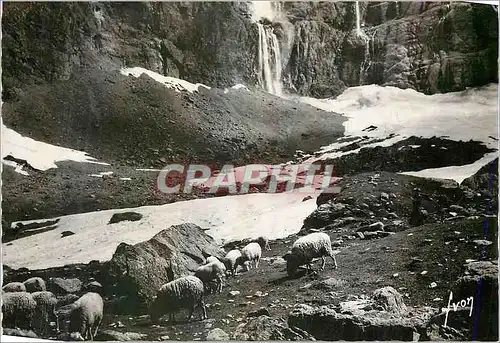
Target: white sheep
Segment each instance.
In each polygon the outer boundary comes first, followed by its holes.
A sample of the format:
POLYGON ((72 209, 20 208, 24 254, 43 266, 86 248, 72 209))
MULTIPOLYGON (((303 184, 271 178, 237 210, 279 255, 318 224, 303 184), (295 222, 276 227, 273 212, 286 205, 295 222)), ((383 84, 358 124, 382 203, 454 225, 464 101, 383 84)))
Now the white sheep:
POLYGON ((44 336, 49 328, 51 320, 55 321, 56 325, 56 332, 60 331, 59 330, 58 321, 58 317, 56 313, 56 306, 58 302, 57 298, 52 292, 46 291, 41 291, 32 293, 33 298, 37 304, 34 319, 34 326, 36 329, 38 334, 44 336))
POLYGON ((205 264, 208 264, 212 262, 220 262, 220 261, 217 257, 213 256, 210 256, 206 258, 206 260, 205 264))
POLYGON ((283 257, 287 263, 287 272, 290 276, 302 265, 307 265, 308 271, 312 270, 310 263, 311 263, 313 258, 322 257, 322 263, 321 270, 323 270, 326 263, 325 256, 330 256, 334 263, 334 267, 337 268, 337 262, 331 246, 331 241, 329 236, 325 233, 319 232, 315 232, 302 237, 295 241, 292 247, 291 251, 287 252, 283 257))
POLYGON ((104 303, 102 298, 98 293, 88 292, 82 296, 71 305, 72 309, 70 315, 69 333, 78 333, 86 339, 93 340, 94 336, 96 335, 103 318, 104 303))
POLYGON ((46 291, 46 284, 44 280, 40 277, 33 277, 24 281, 23 284, 25 285, 26 291, 31 293, 35 292, 46 291))
POLYGON ((237 249, 232 249, 234 250, 229 251, 223 259, 223 263, 224 263, 228 271, 234 276, 236 275, 236 270, 238 266, 236 263, 238 258, 241 257, 241 251, 237 249))
POLYGON ((5 292, 27 292, 25 284, 21 282, 11 282, 7 284, 5 284, 2 288, 2 290, 5 292))
POLYGON ((236 259, 236 267, 240 265, 245 267, 247 271, 252 268, 252 263, 255 263, 254 267, 257 268, 261 257, 262 251, 261 246, 257 242, 253 242, 246 245, 241 251, 241 256, 236 259))
POLYGON ((206 289, 211 290, 210 283, 215 280, 216 286, 216 292, 221 293, 223 280, 226 270, 226 268, 224 264, 218 260, 217 261, 211 262, 200 267, 196 270, 194 275, 200 279, 205 285, 206 289))
POLYGON ((32 324, 33 316, 35 312, 37 304, 31 293, 26 292, 2 292, 2 327, 32 329, 32 324))
POLYGON ((175 322, 175 312, 181 309, 189 309, 190 311, 188 321, 190 320, 197 306, 202 308, 203 314, 202 319, 206 319, 207 317, 205 305, 203 301, 204 289, 204 285, 202 281, 195 276, 184 276, 167 283, 160 287, 156 296, 149 308, 149 314, 152 322, 156 324, 164 314, 169 314, 169 319, 172 323, 175 322))

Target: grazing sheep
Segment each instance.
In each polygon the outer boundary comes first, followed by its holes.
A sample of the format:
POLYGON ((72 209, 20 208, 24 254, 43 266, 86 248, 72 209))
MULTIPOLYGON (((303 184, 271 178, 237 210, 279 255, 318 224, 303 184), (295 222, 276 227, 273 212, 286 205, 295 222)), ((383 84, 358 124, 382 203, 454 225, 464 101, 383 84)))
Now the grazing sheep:
POLYGON ((261 236, 257 238, 256 241, 261 247, 262 249, 271 250, 270 247, 268 238, 263 236, 261 236))
POLYGON ((69 333, 78 333, 87 340, 92 340, 96 334, 103 318, 103 313, 104 303, 102 298, 98 293, 88 292, 82 296, 71 305, 72 308, 70 316, 69 333))
POLYGON ((25 284, 20 282, 10 282, 2 287, 2 290, 5 292, 27 292, 25 284))
POLYGON ((197 306, 201 307, 203 312, 202 320, 207 318, 205 305, 203 301, 204 289, 204 284, 197 276, 184 276, 165 284, 159 289, 157 294, 149 309, 149 314, 152 322, 156 324, 164 314, 169 314, 169 319, 172 323, 175 322, 175 312, 181 309, 188 309, 190 312, 187 320, 190 320, 197 306))
POLYGON ((217 257, 213 256, 209 256, 206 260, 205 264, 208 264, 212 262, 220 262, 220 261, 217 257))
POLYGON ((25 286, 27 292, 33 293, 34 292, 46 291, 46 284, 44 280, 42 278, 38 277, 33 277, 28 279, 23 282, 25 286))
POLYGON ((313 258, 322 257, 322 263, 321 270, 323 270, 325 266, 325 256, 330 256, 334 263, 336 269, 337 267, 337 263, 331 247, 331 241, 329 236, 325 233, 315 232, 299 238, 293 245, 291 251, 287 252, 283 257, 287 263, 287 272, 290 276, 295 273, 299 266, 303 265, 307 265, 308 271, 312 270, 310 263, 311 263, 313 258))
POLYGON ((33 316, 35 312, 37 304, 31 293, 25 292, 6 292, 2 294, 2 327, 13 328, 20 328, 30 330, 32 327, 33 316))
POLYGON ((239 249, 236 249, 229 251, 223 259, 223 261, 228 271, 234 276, 236 275, 237 266, 238 266, 236 263, 238 258, 241 257, 241 253, 239 249))
POLYGON ((252 268, 251 267, 252 262, 255 264, 254 267, 257 268, 261 257, 262 251, 261 246, 257 242, 253 242, 246 245, 241 251, 241 256, 237 258, 236 262, 236 266, 244 266, 247 271, 252 268))
POLYGON ((58 302, 57 298, 52 292, 44 291, 41 291, 32 293, 33 298, 37 304, 35 313, 34 318, 34 327, 38 334, 45 336, 50 326, 50 321, 55 321, 56 325, 56 332, 60 331, 59 330, 58 321, 58 317, 56 313, 56 306, 58 302))
POLYGON ((223 280, 226 269, 225 265, 219 261, 215 262, 211 262, 200 267, 196 270, 194 275, 202 281, 207 289, 211 292, 211 287, 209 287, 210 283, 215 280, 216 286, 216 292, 221 293, 223 280))

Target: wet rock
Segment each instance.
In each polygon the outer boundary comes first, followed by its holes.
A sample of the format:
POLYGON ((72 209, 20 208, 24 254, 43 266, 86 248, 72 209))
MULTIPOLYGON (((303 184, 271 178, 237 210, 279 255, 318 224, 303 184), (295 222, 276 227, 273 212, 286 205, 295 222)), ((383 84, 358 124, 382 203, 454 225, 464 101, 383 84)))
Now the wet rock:
POLYGON ((104 284, 106 294, 115 294, 119 300, 115 305, 114 311, 120 313, 134 312, 146 308, 161 286, 167 282, 185 275, 189 275, 210 255, 222 258, 223 252, 212 239, 199 226, 189 223, 172 226, 160 232, 147 241, 132 245, 121 243, 117 248, 109 264, 106 280, 104 284))
POLYGON ((75 278, 68 278, 52 277, 47 282, 47 290, 57 295, 62 295, 70 293, 79 293, 82 288, 82 283, 79 279, 75 278))
POLYGON ((117 223, 123 221, 138 221, 142 219, 143 215, 139 213, 133 212, 124 212, 120 213, 117 213, 113 214, 108 224, 112 224, 117 223))
POLYGON ((224 341, 229 340, 230 337, 229 336, 226 332, 219 328, 214 328, 207 334, 206 339, 208 341, 224 341))
POLYGON ((103 331, 99 331, 95 338, 95 340, 104 341, 137 341, 144 340, 147 336, 147 335, 139 333, 131 332, 124 332, 124 333, 112 330, 101 330, 103 331))
POLYGON ((239 340, 243 341, 250 340, 267 341, 274 340, 272 341, 280 340, 310 340, 315 341, 315 338, 303 330, 299 328, 290 327, 282 318, 275 318, 264 315, 250 319, 247 323, 241 323, 235 330, 233 337, 234 340, 239 340))

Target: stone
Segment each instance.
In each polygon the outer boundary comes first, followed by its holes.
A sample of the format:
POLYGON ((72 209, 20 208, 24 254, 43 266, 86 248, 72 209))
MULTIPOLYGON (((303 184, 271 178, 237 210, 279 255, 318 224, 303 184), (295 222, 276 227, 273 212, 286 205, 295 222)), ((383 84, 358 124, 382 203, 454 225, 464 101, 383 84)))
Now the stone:
POLYGON ((70 293, 79 293, 82 288, 82 283, 79 279, 75 278, 68 278, 52 277, 47 282, 47 290, 57 295, 64 295, 70 293))
POLYGON ((344 313, 338 312, 334 306, 321 306, 317 307, 301 304, 296 306, 289 315, 288 325, 302 329, 311 334, 318 340, 333 341, 371 341, 375 340, 382 341, 392 340, 409 341, 420 335, 425 335, 426 327, 432 317, 439 310, 430 308, 414 308, 411 313, 399 315, 389 312, 370 309, 370 300, 365 300, 352 301, 351 306, 343 305, 344 313), (347 312, 345 308, 352 308, 347 312))
POLYGON ((95 340, 106 341, 139 341, 144 340, 147 336, 147 335, 139 333, 131 332, 124 332, 124 333, 113 330, 99 330, 97 336, 96 334, 95 340))
POLYGON ((159 288, 166 283, 182 276, 189 275, 210 255, 221 258, 224 252, 218 246, 212 237, 208 236, 199 226, 191 223, 175 225, 161 231, 149 240, 133 245, 123 243, 119 244, 109 263, 104 284, 106 294, 114 294, 119 300, 115 305, 114 312, 134 313, 140 310, 146 310, 159 288))
POLYGON ((476 245, 481 246, 488 246, 492 244, 493 242, 488 240, 484 240, 483 239, 479 240, 475 240, 472 242, 476 245))
POLYGON ((392 287, 389 286, 375 290, 373 294, 373 298, 377 307, 385 311, 398 314, 403 314, 407 312, 407 308, 403 301, 403 297, 392 287))
POLYGON ((263 315, 267 316, 271 316, 268 309, 264 307, 262 307, 257 310, 250 312, 249 312, 247 316, 250 317, 258 317, 263 315))
POLYGON ((245 341, 251 340, 264 341, 305 340, 315 341, 315 338, 305 331, 299 328, 291 327, 281 318, 276 318, 265 315, 263 315, 256 317, 252 317, 248 322, 239 324, 236 328, 233 337, 234 340, 245 341))
POLYGON ((219 328, 214 328, 207 334, 206 339, 208 341, 225 341, 230 339, 229 335, 226 332, 219 328))
POLYGON ((121 213, 117 213, 113 214, 108 224, 112 224, 117 223, 123 221, 138 221, 142 219, 142 214, 134 212, 123 212, 121 213))
POLYGON ((229 294, 230 296, 234 297, 241 294, 241 292, 239 291, 230 291, 229 294))

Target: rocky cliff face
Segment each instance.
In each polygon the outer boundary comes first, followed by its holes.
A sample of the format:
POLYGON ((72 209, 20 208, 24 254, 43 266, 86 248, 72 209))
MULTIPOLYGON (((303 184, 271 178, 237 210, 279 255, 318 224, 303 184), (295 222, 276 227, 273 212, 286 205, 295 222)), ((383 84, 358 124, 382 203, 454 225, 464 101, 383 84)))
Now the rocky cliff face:
MULTIPOLYGON (((99 68, 107 70, 128 66, 141 66, 163 74, 217 87, 231 86, 237 83, 257 84, 258 28, 251 21, 248 3, 187 2, 165 3, 6 3, 3 15, 3 69, 4 101, 15 99, 18 89, 32 83, 66 79, 76 70, 82 68, 99 68)), ((265 24, 274 26, 282 49, 283 82, 286 89, 304 95, 319 97, 336 96, 347 86, 374 83, 416 89, 427 93, 446 92, 497 81, 498 31, 497 14, 493 6, 466 3, 360 2, 361 35, 357 34, 354 2, 285 2, 286 20, 265 24)))

